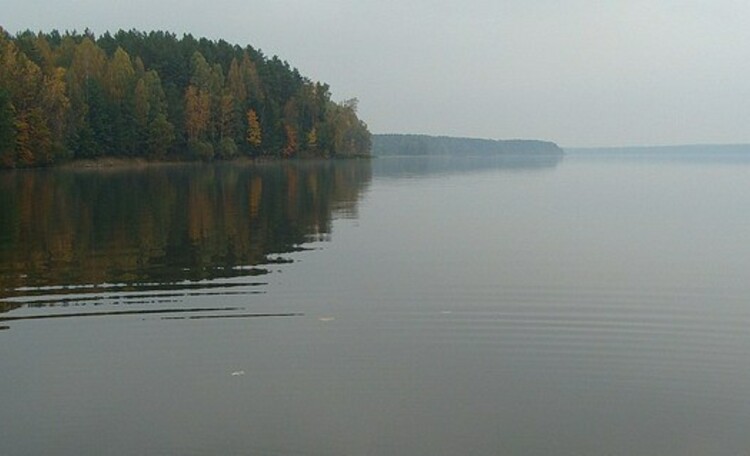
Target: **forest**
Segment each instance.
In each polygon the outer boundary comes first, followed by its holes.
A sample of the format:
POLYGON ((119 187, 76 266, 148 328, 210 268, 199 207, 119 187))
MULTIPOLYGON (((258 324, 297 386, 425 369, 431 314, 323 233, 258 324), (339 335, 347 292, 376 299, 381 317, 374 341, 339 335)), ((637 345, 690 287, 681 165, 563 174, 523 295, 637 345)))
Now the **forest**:
POLYGON ((562 155, 562 149, 553 142, 534 140, 500 140, 407 134, 379 134, 372 137, 372 154, 378 156, 388 155, 411 156, 440 155, 438 156, 453 155, 467 156, 476 155, 507 155, 511 154, 526 155, 536 155, 540 154, 553 155, 562 155))
POLYGON ((334 157, 368 155, 372 142, 366 124, 357 117, 357 99, 334 103, 328 84, 311 81, 278 57, 266 57, 261 50, 187 35, 180 38, 169 32, 120 31, 97 36, 90 32, 23 32, 13 36, 0 27, 0 168, 45 166, 72 160, 108 157, 134 157, 152 160, 228 160, 237 157, 334 157))

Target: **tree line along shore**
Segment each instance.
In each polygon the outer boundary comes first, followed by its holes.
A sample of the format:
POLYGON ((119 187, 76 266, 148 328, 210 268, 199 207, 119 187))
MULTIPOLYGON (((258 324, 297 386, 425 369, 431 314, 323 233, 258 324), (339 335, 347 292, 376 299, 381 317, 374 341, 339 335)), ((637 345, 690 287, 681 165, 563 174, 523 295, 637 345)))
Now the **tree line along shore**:
POLYGON ((169 32, 120 31, 96 36, 90 32, 24 32, 12 36, 0 27, 0 168, 44 166, 76 160, 97 160, 111 157, 144 159, 156 161, 225 160, 241 157, 339 157, 369 155, 372 138, 365 123, 357 117, 357 100, 333 102, 328 84, 311 81, 278 57, 269 58, 257 49, 186 35, 180 38, 169 32))

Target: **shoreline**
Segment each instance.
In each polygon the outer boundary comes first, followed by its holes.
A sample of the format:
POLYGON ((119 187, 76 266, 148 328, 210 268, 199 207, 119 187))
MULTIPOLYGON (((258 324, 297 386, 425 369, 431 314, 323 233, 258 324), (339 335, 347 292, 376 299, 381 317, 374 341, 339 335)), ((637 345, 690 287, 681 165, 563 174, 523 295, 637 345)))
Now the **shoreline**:
POLYGON ((321 162, 341 160, 359 160, 364 159, 369 160, 373 159, 374 155, 350 155, 334 157, 298 157, 286 158, 269 156, 253 157, 239 157, 228 160, 211 160, 213 161, 168 159, 162 160, 151 160, 139 157, 106 157, 68 160, 41 166, 6 168, 0 168, 0 172, 7 171, 38 170, 49 170, 53 169, 66 170, 103 170, 126 169, 138 169, 156 167, 165 167, 169 166, 233 164, 240 165, 259 165, 272 163, 297 162, 321 162))

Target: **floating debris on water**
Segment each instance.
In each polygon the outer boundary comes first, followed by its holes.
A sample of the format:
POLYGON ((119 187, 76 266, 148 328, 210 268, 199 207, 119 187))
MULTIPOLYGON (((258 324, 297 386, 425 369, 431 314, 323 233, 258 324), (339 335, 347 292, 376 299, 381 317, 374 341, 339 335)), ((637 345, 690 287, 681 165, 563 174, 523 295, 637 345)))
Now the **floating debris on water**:
POLYGON ((319 321, 324 322, 328 322, 333 321, 336 319, 333 317, 321 317, 320 316, 319 321))
POLYGON ((243 370, 239 370, 241 371, 235 371, 231 373, 231 376, 243 376, 245 375, 245 371, 243 370))

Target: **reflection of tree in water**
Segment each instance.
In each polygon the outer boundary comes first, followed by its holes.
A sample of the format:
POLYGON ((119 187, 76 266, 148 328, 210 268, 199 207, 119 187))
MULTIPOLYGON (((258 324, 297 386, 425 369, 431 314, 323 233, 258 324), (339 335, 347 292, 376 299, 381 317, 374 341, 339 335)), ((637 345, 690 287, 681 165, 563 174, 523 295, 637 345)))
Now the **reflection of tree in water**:
POLYGON ((467 156, 455 155, 428 155, 416 156, 384 157, 374 160, 373 171, 376 177, 387 178, 397 178, 408 177, 412 178, 433 176, 443 174, 472 173, 491 171, 522 172, 542 171, 555 169, 564 159, 562 152, 557 153, 503 154, 488 155, 484 156, 476 155, 467 156))
POLYGON ((159 166, 142 169, 17 171, 0 175, 0 295, 17 295, 17 287, 29 287, 111 283, 126 284, 161 283, 239 276, 263 273, 263 269, 251 268, 277 259, 268 257, 297 250, 306 242, 327 237, 335 211, 355 211, 358 198, 371 177, 370 162, 352 160, 340 162, 269 163, 260 165, 159 166))

